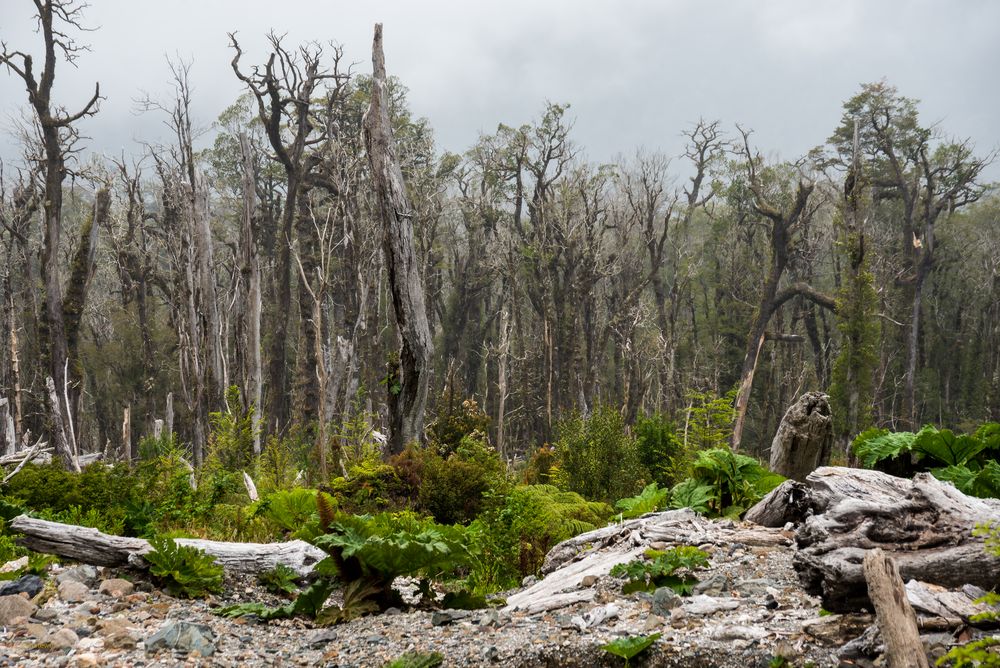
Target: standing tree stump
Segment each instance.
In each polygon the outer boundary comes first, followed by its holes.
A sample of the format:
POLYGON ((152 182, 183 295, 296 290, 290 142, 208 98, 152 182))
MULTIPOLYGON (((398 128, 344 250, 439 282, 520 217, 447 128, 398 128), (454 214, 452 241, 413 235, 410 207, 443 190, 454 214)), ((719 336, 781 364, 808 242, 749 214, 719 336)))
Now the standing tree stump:
POLYGON ((771 445, 770 469, 788 478, 802 482, 814 470, 827 464, 831 453, 833 439, 831 410, 828 395, 818 392, 807 392, 788 408, 779 426, 771 445))

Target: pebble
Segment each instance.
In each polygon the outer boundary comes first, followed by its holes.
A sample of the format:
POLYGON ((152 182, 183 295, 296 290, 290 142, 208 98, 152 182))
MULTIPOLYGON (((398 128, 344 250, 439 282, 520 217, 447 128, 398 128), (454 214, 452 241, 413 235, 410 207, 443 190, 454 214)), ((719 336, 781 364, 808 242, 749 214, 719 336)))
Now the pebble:
POLYGON ((134 586, 132 582, 118 578, 114 578, 102 581, 98 589, 99 593, 107 595, 116 598, 121 598, 129 596, 134 591, 134 586))
POLYGON ((77 580, 71 579, 65 579, 59 584, 57 589, 59 597, 64 601, 70 603, 78 603, 87 599, 90 593, 88 586, 77 580))
POLYGON ((10 625, 12 621, 20 617, 29 617, 37 610, 37 606, 21 594, 0 596, 0 626, 10 625))
POLYGON ((29 574, 16 579, 4 582, 0 582, 0 596, 13 595, 24 593, 30 598, 37 596, 42 591, 44 584, 42 580, 37 575, 29 574))
POLYGON ((45 638, 45 642, 51 647, 55 649, 68 649, 73 647, 78 643, 80 639, 74 631, 68 628, 62 628, 51 633, 45 638))

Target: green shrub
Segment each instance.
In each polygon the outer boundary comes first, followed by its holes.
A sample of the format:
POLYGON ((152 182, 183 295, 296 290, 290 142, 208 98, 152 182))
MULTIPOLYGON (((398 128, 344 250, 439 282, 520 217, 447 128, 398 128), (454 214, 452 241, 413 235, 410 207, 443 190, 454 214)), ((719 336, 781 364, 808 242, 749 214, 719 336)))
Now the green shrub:
POLYGON ((537 574, 548 551, 559 542, 604 525, 613 510, 605 503, 588 501, 574 492, 567 492, 550 485, 519 485, 506 494, 496 494, 488 498, 488 508, 469 528, 475 543, 475 561, 468 581, 473 590, 487 593, 517 586, 524 576, 537 574))
POLYGON ((609 501, 634 495, 645 486, 649 475, 640 462, 635 440, 627 434, 622 416, 611 407, 598 407, 589 418, 575 416, 561 423, 559 427, 559 439, 556 444, 557 470, 555 477, 560 487, 576 492, 589 499, 609 501))
MULTIPOLYGON (((698 506, 707 507, 709 512, 721 516, 738 517, 761 498, 784 480, 782 476, 771 472, 751 457, 733 452, 727 448, 718 448, 700 452, 692 467, 692 478, 676 486, 672 493, 675 498, 685 500, 684 504, 699 510, 698 506)), ((678 503, 672 499, 671 506, 678 507, 678 503)))
POLYGON ((222 590, 223 569, 215 563, 214 559, 197 548, 179 545, 173 539, 163 538, 153 538, 149 541, 154 550, 142 556, 150 564, 150 574, 161 579, 172 593, 188 598, 203 597, 210 593, 218 593, 222 590))
POLYGON ((655 481, 646 486, 638 496, 622 499, 616 502, 615 507, 620 513, 623 519, 629 519, 662 509, 669 503, 672 491, 668 488, 660 488, 655 481))
POLYGON ((253 443, 256 435, 260 433, 261 423, 256 417, 256 409, 253 405, 243 409, 239 388, 231 385, 227 390, 225 399, 226 407, 224 411, 209 413, 210 432, 208 438, 207 454, 209 458, 215 459, 224 470, 232 472, 251 469, 254 462, 253 443))
POLYGON ((350 469, 347 477, 338 477, 331 481, 329 486, 332 494, 343 509, 348 512, 361 513, 371 513, 409 508, 419 491, 408 480, 401 478, 396 467, 377 461, 366 461, 350 469))
POLYGON ((487 442, 485 435, 477 432, 469 436, 465 436, 450 455, 443 457, 430 450, 425 450, 419 493, 420 508, 433 516, 436 521, 446 524, 465 524, 475 519, 483 509, 486 495, 495 488, 503 488, 506 484, 505 467, 498 454, 487 442))
POLYGON ((523 483, 531 485, 549 485, 556 484, 554 467, 557 463, 554 447, 544 444, 533 452, 526 465, 524 472, 523 483))
POLYGON ((659 412, 648 416, 640 417, 636 422, 633 429, 640 462, 651 475, 654 482, 665 488, 670 487, 688 476, 693 450, 685 450, 682 440, 675 433, 675 425, 659 412))
POLYGON ((661 587, 670 587, 680 594, 687 595, 699 580, 693 574, 694 570, 708 565, 707 553, 695 547, 689 546, 680 546, 664 551, 648 549, 642 559, 637 559, 624 564, 616 564, 609 573, 615 577, 624 577, 628 580, 623 587, 623 593, 628 594, 638 591, 652 592, 661 587))
POLYGON ((428 445, 440 455, 446 457, 456 451, 463 439, 476 433, 487 434, 491 420, 474 399, 469 398, 459 402, 449 382, 437 403, 435 416, 427 427, 428 445))
POLYGON ((735 418, 734 402, 737 390, 732 390, 720 398, 710 390, 702 393, 690 392, 687 396, 689 404, 684 417, 686 435, 682 440, 690 450, 700 450, 724 447, 729 443, 735 418))

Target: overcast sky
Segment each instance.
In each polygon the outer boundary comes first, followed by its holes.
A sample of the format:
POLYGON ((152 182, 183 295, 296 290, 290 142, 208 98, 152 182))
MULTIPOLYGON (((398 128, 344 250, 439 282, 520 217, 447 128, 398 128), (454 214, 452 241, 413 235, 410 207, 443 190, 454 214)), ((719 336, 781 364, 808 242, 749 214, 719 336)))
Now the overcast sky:
MULTIPOLYGON (((227 32, 238 31, 247 63, 263 61, 266 31, 286 32, 289 45, 305 40, 338 41, 359 72, 369 72, 372 25, 384 22, 387 69, 409 86, 411 109, 431 120, 440 148, 460 152, 501 122, 514 125, 537 118, 546 100, 571 103, 575 138, 592 160, 607 160, 640 147, 676 154, 682 149, 681 130, 700 117, 753 127, 759 149, 790 160, 823 142, 838 123, 842 103, 858 90, 859 84, 885 78, 907 96, 919 99, 924 122, 939 121, 948 133, 973 139, 982 154, 1000 145, 1000 2, 985 0, 944 1, 808 0, 757 1, 519 0, 381 0, 377 2, 330 0, 92 0, 85 22, 97 30, 79 37, 93 49, 80 57, 78 70, 59 63, 54 97, 75 111, 88 97, 98 79, 105 99, 99 115, 81 125, 93 150, 113 153, 137 151, 135 141, 166 139, 158 118, 134 115, 134 99, 144 91, 164 99, 169 94, 167 55, 193 60, 194 114, 207 127, 242 91, 230 68, 227 32)), ((0 0, 0 38, 13 48, 36 50, 40 39, 33 31, 31 0, 0 0)), ((7 134, 11 120, 27 102, 18 79, 0 70, 0 156, 9 161, 18 153, 7 134)), ((1000 167, 993 165, 989 178, 1000 179, 1000 167)))

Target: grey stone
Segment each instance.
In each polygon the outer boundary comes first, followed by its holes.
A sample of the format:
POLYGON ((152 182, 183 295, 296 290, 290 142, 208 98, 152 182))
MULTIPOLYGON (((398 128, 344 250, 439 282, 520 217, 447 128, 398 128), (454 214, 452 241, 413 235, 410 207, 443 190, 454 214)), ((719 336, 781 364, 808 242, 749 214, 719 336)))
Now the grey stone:
POLYGON ((53 649, 69 649, 75 646, 79 641, 78 635, 72 630, 68 628, 62 628, 51 633, 45 638, 45 642, 53 649))
POLYGON ((711 633, 711 637, 716 640, 722 641, 743 640, 762 640, 771 634, 765 629, 757 627, 741 625, 726 625, 714 629, 711 633))
POLYGON ((681 605, 682 601, 682 597, 670 587, 659 587, 653 594, 651 606, 651 611, 654 615, 663 616, 669 616, 671 610, 681 605))
POLYGON ((694 595, 687 600, 683 606, 683 610, 689 614, 696 615, 710 615, 720 611, 736 609, 739 605, 739 601, 729 598, 720 598, 704 595, 694 595))
POLYGON ((433 626, 441 626, 470 617, 472 612, 464 610, 453 610, 450 609, 446 610, 435 611, 432 615, 431 621, 433 626))
POLYGON ((169 649, 184 653, 198 652, 202 656, 211 656, 215 651, 215 632, 207 625, 182 621, 167 623, 156 632, 147 638, 145 642, 145 648, 147 652, 153 652, 163 649, 169 649))
POLYGON ((0 597, 0 625, 4 626, 9 625, 11 621, 19 617, 29 617, 37 610, 37 606, 26 598, 20 595, 8 595, 0 597))
POLYGON ((90 592, 89 587, 85 584, 79 581, 71 579, 66 579, 59 584, 58 589, 59 596, 63 601, 71 603, 77 603, 82 602, 87 599, 90 592))
POLYGON ((51 608, 40 608, 33 615, 35 619, 44 622, 51 622, 57 619, 59 615, 58 611, 51 608))
POLYGON ((0 596, 13 595, 25 593, 32 598, 42 591, 44 584, 42 580, 36 575, 26 575, 14 580, 0 583, 0 596))
POLYGON ((539 581, 537 577, 533 575, 527 575, 522 580, 522 587, 527 587, 536 583, 539 581))
POLYGON ((772 587, 774 583, 772 581, 762 578, 754 579, 743 580, 737 583, 733 586, 733 590, 739 594, 742 598, 751 598, 763 596, 767 593, 768 587, 772 587))
POLYGON ((720 573, 712 576, 695 584, 692 591, 693 594, 702 594, 710 596, 719 596, 729 589, 729 581, 726 575, 720 573))
POLYGON ((306 640, 307 644, 312 647, 319 647, 327 644, 330 642, 338 639, 340 635, 336 628, 325 628, 313 631, 307 635, 306 640))
POLYGON ((82 564, 70 568, 56 576, 56 580, 58 584, 62 584, 63 582, 72 580, 90 586, 96 583, 98 575, 96 567, 86 564, 82 564))
POLYGON ((107 595, 116 598, 122 598, 132 593, 134 589, 133 583, 120 578, 115 578, 102 581, 98 589, 99 593, 107 595))

